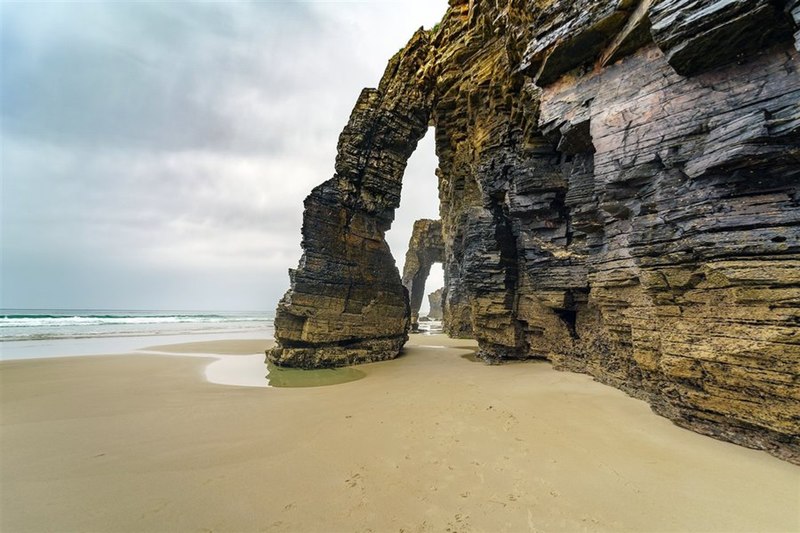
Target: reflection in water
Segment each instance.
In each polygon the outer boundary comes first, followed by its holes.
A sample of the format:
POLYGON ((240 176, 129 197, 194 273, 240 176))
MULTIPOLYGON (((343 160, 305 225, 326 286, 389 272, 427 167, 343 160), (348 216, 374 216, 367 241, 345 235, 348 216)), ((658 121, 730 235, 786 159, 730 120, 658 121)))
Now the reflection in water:
POLYGON ((438 320, 424 320, 425 317, 422 318, 418 324, 419 328, 419 333, 428 334, 439 334, 443 332, 443 325, 442 321, 438 320))
POLYGON ((263 354, 253 355, 217 356, 218 359, 209 364, 205 370, 205 377, 210 383, 254 387, 265 387, 270 386, 265 376, 266 372, 263 354))
POLYGON ((462 358, 472 362, 476 362, 485 363, 483 359, 478 356, 477 351, 476 349, 470 349, 472 350, 468 353, 460 356, 462 357, 462 358))
POLYGON ((463 347, 470 350, 469 353, 461 355, 460 357, 471 362, 482 363, 488 365, 497 365, 520 364, 524 363, 528 364, 543 363, 548 363, 549 361, 545 357, 537 356, 531 356, 527 358, 511 359, 484 359, 479 356, 477 348, 467 347, 463 347))
POLYGON ((210 382, 219 384, 254 387, 313 387, 339 384, 357 380, 365 377, 365 373, 357 369, 349 367, 330 369, 306 370, 278 367, 270 363, 265 363, 263 353, 254 355, 218 356, 217 360, 209 364, 205 370, 206 379, 210 382))
POLYGON ((365 377, 365 373, 353 367, 346 367, 326 369, 304 370, 300 369, 279 367, 267 362, 266 366, 268 370, 267 379, 269 386, 276 387, 312 387, 338 384, 357 380, 365 377))

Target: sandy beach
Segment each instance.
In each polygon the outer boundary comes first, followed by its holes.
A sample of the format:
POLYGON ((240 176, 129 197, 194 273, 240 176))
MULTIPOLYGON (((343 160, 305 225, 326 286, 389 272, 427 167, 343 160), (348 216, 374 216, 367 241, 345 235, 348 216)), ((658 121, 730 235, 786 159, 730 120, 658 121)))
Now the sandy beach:
MULTIPOLYGON (((361 366, 364 379, 330 386, 305 388, 266 388, 227 386, 206 382, 203 370, 214 358, 143 354, 61 358, 0 362, 2 393, 2 531, 104 531, 374 531, 800 531, 800 468, 765 454, 691 433, 652 413, 647 405, 584 375, 554 371, 546 362, 488 366, 465 359, 475 344, 438 335, 416 335, 398 360, 361 366)), ((261 352, 269 342, 239 340, 157 347, 158 352, 250 354, 261 352)))

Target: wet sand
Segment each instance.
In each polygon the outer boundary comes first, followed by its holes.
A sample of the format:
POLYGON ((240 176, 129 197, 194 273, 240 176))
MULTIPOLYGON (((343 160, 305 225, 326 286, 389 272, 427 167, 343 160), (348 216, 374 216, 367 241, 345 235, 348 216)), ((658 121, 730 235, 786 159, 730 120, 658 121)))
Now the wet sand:
MULTIPOLYGON (((0 524, 2 531, 408 531, 800 531, 800 469, 763 453, 697 435, 653 414, 646 404, 582 375, 553 371, 546 362, 487 366, 461 357, 474 347, 470 341, 415 335, 399 360, 360 366, 367 376, 357 381, 313 388, 255 388, 206 383, 203 370, 214 358, 135 354, 0 362, 0 451, 2 462, 0 524)), ((159 351, 244 354, 263 349, 267 342, 233 341, 157 347, 159 351)))

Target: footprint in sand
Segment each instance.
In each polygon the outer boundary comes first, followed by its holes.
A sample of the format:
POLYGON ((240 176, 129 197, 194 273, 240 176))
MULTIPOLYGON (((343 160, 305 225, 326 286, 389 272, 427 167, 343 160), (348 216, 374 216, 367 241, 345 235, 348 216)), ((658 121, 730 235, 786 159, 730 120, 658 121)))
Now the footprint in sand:
POLYGON ((518 419, 512 414, 508 412, 505 412, 504 415, 506 418, 503 425, 505 431, 508 431, 518 424, 518 419))
POLYGON ((351 477, 345 480, 345 482, 349 488, 354 488, 360 485, 361 483, 361 477, 359 473, 354 473, 356 474, 351 475, 351 477))
POLYGON ((463 515, 459 513, 454 515, 454 519, 448 523, 448 527, 445 529, 449 533, 453 533, 466 532, 471 531, 471 527, 469 523, 469 515, 463 515))

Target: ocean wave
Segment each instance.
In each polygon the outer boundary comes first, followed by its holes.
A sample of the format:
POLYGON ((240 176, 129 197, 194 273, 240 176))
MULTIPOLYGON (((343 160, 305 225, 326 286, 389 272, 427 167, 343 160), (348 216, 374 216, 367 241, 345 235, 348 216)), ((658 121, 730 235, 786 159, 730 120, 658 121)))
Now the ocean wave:
POLYGON ((271 331, 273 327, 273 318, 256 312, 206 313, 192 313, 161 311, 150 312, 57 310, 44 310, 35 313, 24 310, 3 310, 0 314, 0 342, 19 341, 48 341, 58 339, 82 339, 100 337, 125 337, 142 336, 271 331))
POLYGON ((62 327, 114 325, 129 324, 152 324, 199 323, 264 322, 272 323, 272 318, 263 316, 237 316, 215 315, 149 315, 145 316, 117 315, 75 315, 71 316, 59 315, 5 315, 0 318, 0 328, 51 327, 55 328, 62 327))
POLYGON ((0 337, 0 343, 19 341, 43 341, 73 339, 82 339, 116 337, 133 337, 192 334, 237 333, 244 333, 250 331, 272 331, 271 323, 258 326, 231 328, 212 328, 181 330, 160 329, 154 330, 121 331, 117 330, 76 332, 64 331, 40 332, 31 333, 11 334, 3 333, 0 337))

